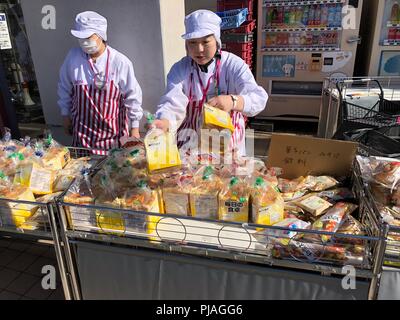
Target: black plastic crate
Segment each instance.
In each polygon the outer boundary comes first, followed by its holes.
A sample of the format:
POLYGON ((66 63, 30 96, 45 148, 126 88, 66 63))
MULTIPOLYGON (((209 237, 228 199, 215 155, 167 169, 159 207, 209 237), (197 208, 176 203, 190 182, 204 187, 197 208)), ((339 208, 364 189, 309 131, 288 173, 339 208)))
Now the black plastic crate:
POLYGON ((365 156, 376 156, 394 158, 400 158, 400 142, 389 137, 385 135, 378 131, 374 130, 363 129, 361 130, 357 130, 344 133, 345 140, 357 142, 359 143, 358 154, 365 156))

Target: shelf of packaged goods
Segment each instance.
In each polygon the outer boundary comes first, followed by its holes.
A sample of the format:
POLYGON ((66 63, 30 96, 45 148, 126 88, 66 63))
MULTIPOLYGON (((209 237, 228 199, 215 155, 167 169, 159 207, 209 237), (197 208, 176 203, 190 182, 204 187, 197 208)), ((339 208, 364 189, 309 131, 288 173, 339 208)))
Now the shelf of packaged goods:
POLYGON ((390 28, 399 28, 400 30, 400 23, 397 23, 387 22, 387 27, 390 28))
POLYGON ((400 40, 384 40, 383 45, 386 46, 400 46, 400 40))
POLYGON ((342 27, 264 27, 262 32, 290 32, 309 31, 342 31, 342 27))
POLYGON ((261 51, 266 52, 305 52, 324 51, 340 51, 340 48, 338 47, 312 47, 290 48, 284 48, 280 47, 274 48, 270 47, 270 48, 263 47, 261 50, 261 51))
POLYGON ((270 2, 265 2, 264 0, 263 7, 270 7, 289 6, 300 6, 305 5, 324 4, 329 4, 344 3, 347 1, 343 0, 316 0, 312 1, 290 1, 270 2))

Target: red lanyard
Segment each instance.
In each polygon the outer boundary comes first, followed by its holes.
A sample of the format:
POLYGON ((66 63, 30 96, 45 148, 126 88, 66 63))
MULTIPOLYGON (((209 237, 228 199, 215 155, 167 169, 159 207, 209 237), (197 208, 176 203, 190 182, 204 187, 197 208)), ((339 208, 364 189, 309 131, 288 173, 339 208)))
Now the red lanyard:
MULTIPOLYGON (((208 79, 206 87, 204 87, 203 82, 200 76, 199 69, 199 67, 196 68, 197 74, 200 84, 202 92, 202 99, 201 99, 199 107, 202 107, 207 97, 207 94, 211 83, 211 79, 215 79, 215 91, 216 97, 219 93, 218 91, 219 85, 219 79, 220 67, 221 59, 217 58, 216 59, 216 65, 214 73, 208 79)), ((193 68, 190 77, 189 98, 189 103, 191 104, 193 100, 193 68)), ((192 67, 193 65, 193 60, 192 62, 192 67)))
MULTIPOLYGON (((106 68, 106 72, 105 77, 106 75, 105 84, 109 83, 108 82, 109 72, 109 61, 110 55, 108 47, 107 50, 107 57, 106 68)), ((99 74, 98 69, 93 65, 91 57, 90 59, 89 57, 88 62, 95 76, 98 76, 99 74)))

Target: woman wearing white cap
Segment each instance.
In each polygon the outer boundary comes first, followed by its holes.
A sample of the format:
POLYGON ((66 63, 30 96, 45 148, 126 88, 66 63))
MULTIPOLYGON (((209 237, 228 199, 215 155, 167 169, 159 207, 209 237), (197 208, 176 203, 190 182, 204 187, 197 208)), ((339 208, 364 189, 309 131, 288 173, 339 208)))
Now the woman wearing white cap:
POLYGON ((121 137, 130 135, 139 138, 139 122, 143 114, 142 105, 142 91, 135 77, 133 66, 128 58, 116 50, 107 45, 107 20, 96 12, 87 11, 77 14, 75 21, 75 29, 70 32, 79 39, 80 47, 71 49, 66 58, 61 68, 58 89, 59 98, 58 102, 64 121, 65 131, 72 131, 74 146, 90 148, 96 153, 104 154, 106 150, 119 146, 121 137))
POLYGON ((265 108, 268 98, 266 91, 257 84, 249 68, 242 59, 231 53, 221 52, 220 29, 221 20, 219 16, 209 10, 198 10, 186 16, 185 21, 186 33, 182 36, 186 41, 186 47, 188 55, 174 65, 168 75, 167 80, 167 89, 158 106, 157 119, 153 125, 166 131, 174 127, 178 128, 177 134, 178 146, 181 147, 190 141, 188 134, 192 129, 198 133, 201 123, 202 104, 206 101, 211 105, 230 112, 235 128, 231 141, 231 148, 236 150, 239 155, 245 155, 245 118, 255 116, 265 108))

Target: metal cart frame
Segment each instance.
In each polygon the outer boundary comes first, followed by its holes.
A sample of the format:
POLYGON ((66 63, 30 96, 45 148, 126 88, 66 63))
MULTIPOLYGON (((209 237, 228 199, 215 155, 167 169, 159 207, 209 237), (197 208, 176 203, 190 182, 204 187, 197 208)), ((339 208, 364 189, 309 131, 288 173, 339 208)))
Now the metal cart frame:
MULTIPOLYGON (((55 213, 57 210, 55 201, 44 203, 31 201, 15 200, 0 198, 0 208, 12 211, 10 215, 15 216, 12 212, 13 210, 22 211, 27 210, 23 207, 29 206, 38 207, 37 211, 42 216, 43 220, 47 220, 48 226, 45 224, 44 229, 36 228, 38 229, 29 230, 25 228, 16 227, 12 222, 4 220, 4 216, 0 215, 0 233, 12 234, 14 236, 35 239, 39 239, 43 238, 53 240, 54 247, 64 293, 66 300, 72 300, 71 286, 68 272, 66 268, 67 260, 65 256, 69 252, 64 248, 64 244, 60 238, 59 233, 59 227, 60 223, 55 213), (23 206, 22 209, 15 209, 15 206, 23 206)), ((72 159, 93 155, 90 149, 82 148, 68 147, 72 159)), ((101 158, 98 158, 98 164, 101 164, 101 158)), ((29 221, 26 225, 29 226, 29 221)))
MULTIPOLYGON (((60 233, 64 246, 67 251, 67 268, 73 287, 73 299, 81 299, 82 296, 75 252, 73 248, 75 242, 82 241, 93 242, 108 246, 112 245, 136 248, 144 248, 173 253, 187 254, 209 258, 224 259, 292 270, 301 270, 310 271, 324 275, 343 275, 342 270, 343 264, 339 264, 335 261, 326 262, 322 259, 328 244, 323 250, 319 257, 310 259, 306 257, 299 258, 294 256, 289 259, 278 259, 265 253, 265 249, 254 247, 252 241, 241 244, 241 241, 252 233, 259 228, 264 228, 273 232, 277 230, 288 231, 294 230, 285 228, 209 220, 174 215, 142 212, 95 205, 80 205, 64 202, 65 191, 56 201, 61 224, 60 233), (71 225, 72 217, 67 221, 67 213, 71 208, 78 209, 93 210, 92 214, 97 215, 106 212, 115 218, 128 216, 155 217, 160 220, 153 224, 156 231, 150 234, 145 230, 128 230, 125 223, 123 230, 107 229, 94 226, 85 228, 75 228, 71 225), (167 220, 164 225, 172 225, 175 230, 161 228, 163 219, 167 220), (221 242, 229 239, 229 246, 221 242), (226 232, 224 236, 221 236, 222 232, 226 232), (163 231, 167 232, 162 235, 163 231)), ((370 251, 370 260, 368 265, 356 266, 357 278, 370 280, 368 299, 377 299, 387 235, 387 230, 379 224, 377 219, 362 205, 360 211, 364 225, 368 225, 368 236, 351 236, 334 233, 304 230, 295 231, 310 235, 323 235, 334 238, 344 238, 362 241, 370 251)), ((365 196, 359 176, 353 175, 353 183, 358 199, 365 196)))
MULTIPOLYGON (((340 79, 325 78, 321 100, 320 115, 318 133, 318 137, 331 139, 337 131, 343 117, 343 101, 348 102, 355 104, 355 108, 360 107, 355 103, 359 97, 346 96, 348 91, 355 88, 360 90, 364 93, 363 97, 379 96, 378 110, 375 111, 373 108, 364 107, 358 108, 366 115, 369 111, 372 116, 378 116, 378 122, 374 122, 364 121, 364 127, 362 121, 357 128, 388 126, 397 120, 393 115, 393 109, 390 105, 392 101, 400 101, 400 77, 344 77, 340 79), (376 85, 375 89, 372 84, 376 85)), ((397 103, 395 108, 397 109, 397 103)))

